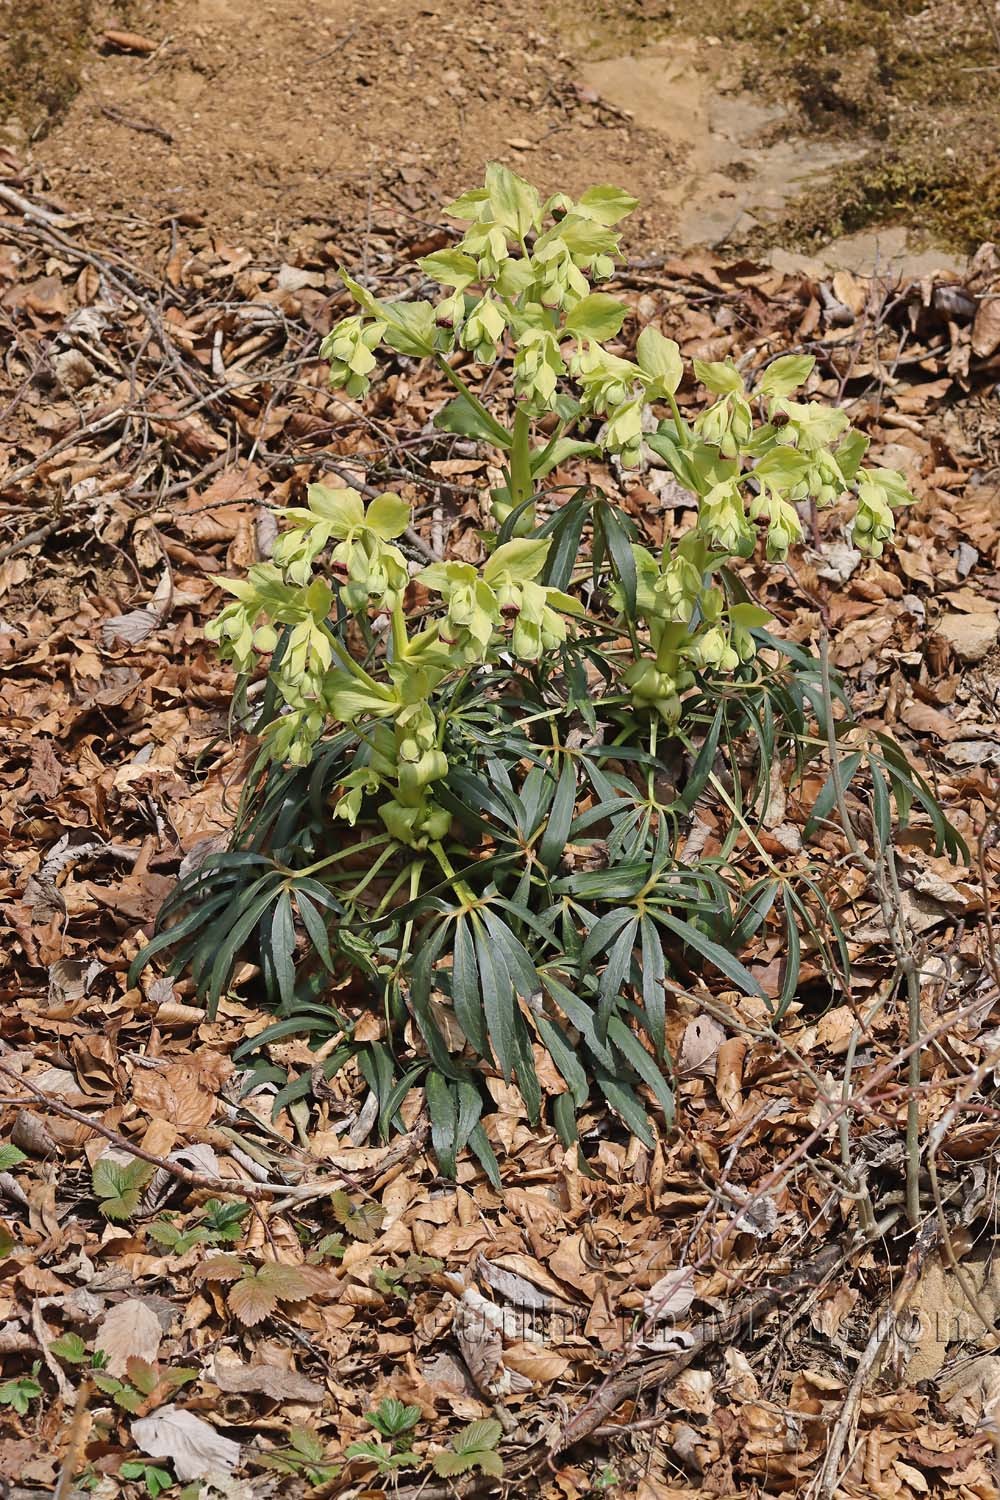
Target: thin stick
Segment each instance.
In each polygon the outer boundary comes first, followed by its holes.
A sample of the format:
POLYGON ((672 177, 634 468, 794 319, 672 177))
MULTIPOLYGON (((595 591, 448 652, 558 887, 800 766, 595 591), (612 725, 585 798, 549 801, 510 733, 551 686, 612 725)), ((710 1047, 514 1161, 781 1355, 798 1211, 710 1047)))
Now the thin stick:
POLYGON ((339 1182, 292 1185, 263 1182, 252 1183, 194 1171, 179 1163, 151 1153, 81 1111, 46 1093, 5 1064, 0 1062, 0 1073, 28 1092, 31 1097, 8 1101, 26 1108, 40 1102, 55 1114, 85 1126, 130 1155, 167 1173, 192 1188, 228 1192, 252 1202, 270 1199, 288 1200, 293 1203, 314 1199, 342 1190, 346 1186, 365 1191, 350 1175, 342 1172, 339 1182))
POLYGON ((825 1454, 823 1465, 816 1479, 814 1492, 819 1500, 831 1500, 842 1476, 839 1472, 843 1453, 868 1379, 889 1336, 912 1297, 925 1262, 937 1242, 939 1230, 936 1220, 930 1218, 922 1228, 908 1258, 904 1274, 888 1306, 878 1318, 873 1332, 857 1366, 825 1454))

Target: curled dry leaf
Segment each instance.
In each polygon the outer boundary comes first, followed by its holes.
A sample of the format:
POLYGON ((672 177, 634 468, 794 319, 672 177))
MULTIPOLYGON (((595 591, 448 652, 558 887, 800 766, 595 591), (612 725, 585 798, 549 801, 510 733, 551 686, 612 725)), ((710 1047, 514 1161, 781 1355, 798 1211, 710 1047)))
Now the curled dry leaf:
POLYGON ((213 1377, 220 1390, 229 1393, 262 1394, 276 1401, 292 1401, 312 1404, 322 1402, 326 1393, 324 1387, 296 1371, 265 1363, 249 1365, 237 1360, 225 1359, 217 1355, 214 1362, 213 1377))
POLYGON ((678 1070, 682 1076, 714 1076, 716 1070, 715 1059, 720 1047, 727 1037, 723 1027, 710 1016, 701 1015, 690 1022, 684 1032, 678 1059, 678 1070))
POLYGON ((140 1451, 153 1458, 169 1459, 177 1478, 183 1482, 230 1474, 241 1461, 240 1445, 216 1431, 214 1427, 192 1413, 168 1404, 148 1416, 132 1423, 131 1434, 140 1451))
POLYGON ((663 1322, 682 1317, 688 1312, 694 1298, 694 1273, 689 1267, 678 1267, 669 1271, 649 1288, 643 1298, 643 1312, 646 1319, 653 1323, 663 1322))

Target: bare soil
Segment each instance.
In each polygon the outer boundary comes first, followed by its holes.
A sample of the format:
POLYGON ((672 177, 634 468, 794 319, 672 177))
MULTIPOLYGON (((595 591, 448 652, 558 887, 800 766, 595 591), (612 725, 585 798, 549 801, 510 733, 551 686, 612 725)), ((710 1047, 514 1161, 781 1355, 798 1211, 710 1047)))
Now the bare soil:
MULTIPOLYGON (((101 216, 202 221, 254 239, 280 238, 292 222, 323 220, 357 225, 386 201, 435 219, 437 205, 480 175, 485 160, 501 155, 545 187, 582 188, 595 179, 627 181, 650 204, 671 171, 671 152, 615 109, 581 96, 574 64, 541 8, 524 0, 389 0, 370 5, 362 0, 276 0, 260 5, 241 0, 140 0, 129 8, 128 28, 160 44, 149 56, 100 47, 102 27, 118 17, 95 12, 78 94, 32 152, 58 195, 101 216)), ((648 215, 639 232, 661 229, 648 215)))
MULTIPOLYGON (((385 210, 436 226, 440 202, 477 178, 486 159, 502 156, 546 189, 613 179, 635 192, 644 206, 629 232, 632 250, 793 243, 814 252, 841 235, 894 225, 894 250, 969 250, 991 233, 1000 204, 1000 118, 991 84, 1000 69, 1000 42, 990 29, 988 8, 960 0, 896 1, 875 8, 858 0, 743 0, 711 13, 693 0, 541 0, 312 0, 117 0, 0 0, 0 140, 39 169, 43 187, 108 224, 202 224, 260 247, 285 241, 292 226, 305 223, 336 231, 375 227, 385 210), (122 50, 101 40, 108 27, 128 30, 156 45, 152 52, 122 50)), ((873 253, 866 238, 855 262, 873 253)))

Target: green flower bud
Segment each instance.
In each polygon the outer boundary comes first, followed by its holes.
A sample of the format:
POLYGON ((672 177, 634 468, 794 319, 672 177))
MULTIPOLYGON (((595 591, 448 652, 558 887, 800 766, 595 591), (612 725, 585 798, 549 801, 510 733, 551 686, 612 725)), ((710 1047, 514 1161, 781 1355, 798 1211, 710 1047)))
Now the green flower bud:
POLYGON ((506 326, 506 322, 502 309, 488 293, 483 296, 470 313, 460 333, 460 342, 463 348, 472 350, 480 363, 491 362, 496 356, 498 344, 506 326))
POLYGON ((385 323, 376 321, 365 326, 362 317, 355 315, 343 320, 335 326, 323 341, 320 351, 322 357, 330 360, 330 383, 336 389, 345 389, 351 397, 360 398, 367 394, 370 384, 369 376, 376 363, 373 351, 379 343, 385 330, 385 323))

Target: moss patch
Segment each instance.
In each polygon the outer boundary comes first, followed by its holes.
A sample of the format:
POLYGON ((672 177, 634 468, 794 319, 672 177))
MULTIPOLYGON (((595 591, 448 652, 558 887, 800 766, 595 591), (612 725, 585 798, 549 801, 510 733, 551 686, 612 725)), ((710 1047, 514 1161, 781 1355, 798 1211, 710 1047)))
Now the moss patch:
MULTIPOLYGON (((673 0, 671 25, 674 30, 744 45, 748 57, 742 86, 794 109, 794 129, 815 136, 864 142, 862 155, 792 205, 785 221, 769 228, 768 240, 808 242, 877 225, 900 224, 953 250, 966 251, 997 233, 1000 208, 1000 52, 982 7, 959 0, 736 0, 726 7, 706 8, 701 0, 673 0)), ((605 15, 633 16, 631 0, 605 0, 605 15)), ((662 16, 650 15, 650 32, 662 30, 662 16)))
POLYGON ((91 21, 92 0, 0 0, 0 123, 16 127, 30 140, 38 139, 65 114, 80 85, 80 74, 91 21))

